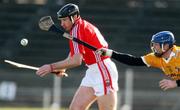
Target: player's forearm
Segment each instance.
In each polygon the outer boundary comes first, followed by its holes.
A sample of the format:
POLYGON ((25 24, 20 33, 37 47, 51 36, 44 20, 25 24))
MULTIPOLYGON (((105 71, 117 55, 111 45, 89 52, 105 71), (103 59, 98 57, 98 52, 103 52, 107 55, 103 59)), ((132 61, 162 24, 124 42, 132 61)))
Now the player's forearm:
POLYGON ((136 57, 132 55, 124 53, 120 53, 120 52, 113 51, 112 54, 111 58, 112 58, 124 64, 130 65, 133 66, 146 66, 146 65, 141 58, 142 57, 136 57))
POLYGON ((62 61, 61 61, 54 63, 50 64, 52 65, 52 69, 55 70, 62 69, 66 69, 76 67, 80 65, 81 65, 82 61, 82 55, 78 54, 77 54, 72 57, 69 56, 69 57, 62 61))

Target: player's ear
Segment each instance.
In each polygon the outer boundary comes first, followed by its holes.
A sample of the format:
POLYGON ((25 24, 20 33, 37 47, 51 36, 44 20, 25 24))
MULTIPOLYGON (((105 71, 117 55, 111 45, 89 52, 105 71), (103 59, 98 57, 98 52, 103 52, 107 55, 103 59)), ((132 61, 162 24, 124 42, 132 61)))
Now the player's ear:
POLYGON ((165 45, 167 45, 167 49, 170 49, 172 47, 168 44, 165 45))
POLYGON ((78 18, 77 14, 75 15, 73 15, 72 18, 75 22, 78 18))
POLYGON ((163 48, 166 50, 168 50, 170 47, 170 45, 168 44, 163 44, 163 48))

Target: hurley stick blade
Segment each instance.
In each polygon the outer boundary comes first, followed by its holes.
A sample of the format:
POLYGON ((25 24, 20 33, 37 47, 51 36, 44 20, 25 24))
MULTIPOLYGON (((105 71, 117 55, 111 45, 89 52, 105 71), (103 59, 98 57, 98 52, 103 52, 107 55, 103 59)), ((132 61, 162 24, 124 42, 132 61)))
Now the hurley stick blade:
MULTIPOLYGON (((19 63, 13 61, 7 60, 5 60, 3 61, 14 66, 19 67, 17 68, 22 68, 34 70, 39 70, 39 68, 37 67, 32 66, 19 63)), ((68 77, 68 74, 64 73, 62 73, 62 76, 68 77)), ((58 75, 58 72, 51 72, 54 74, 58 75)))
POLYGON ((5 60, 3 61, 14 66, 18 67, 19 68, 23 68, 35 70, 38 70, 40 68, 32 66, 19 63, 13 61, 7 60, 5 60))
POLYGON ((48 31, 53 24, 54 26, 54 23, 51 17, 52 16, 46 16, 42 17, 39 21, 39 26, 41 30, 43 30, 48 31))

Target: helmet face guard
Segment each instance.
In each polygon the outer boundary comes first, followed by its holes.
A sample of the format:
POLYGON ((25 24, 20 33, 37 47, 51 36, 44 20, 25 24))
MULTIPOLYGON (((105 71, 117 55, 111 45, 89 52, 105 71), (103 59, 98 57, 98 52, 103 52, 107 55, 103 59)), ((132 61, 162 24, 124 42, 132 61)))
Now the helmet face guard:
POLYGON ((154 47, 152 41, 150 45, 152 51, 156 57, 161 57, 164 53, 163 48, 161 46, 161 51, 160 52, 155 48, 154 47))
POLYGON ((159 32, 152 36, 151 43, 151 48, 155 56, 160 57, 170 49, 172 48, 175 42, 174 36, 173 33, 172 33, 169 31, 163 31, 159 32), (161 49, 162 52, 158 52, 153 46, 154 43, 158 43, 160 45, 161 49), (164 49, 164 45, 166 44, 169 44, 169 49, 165 51, 164 49))
POLYGON ((58 19, 65 18, 65 17, 69 17, 72 22, 72 16, 77 15, 79 15, 79 9, 77 5, 70 3, 65 5, 57 12, 57 15, 58 19))

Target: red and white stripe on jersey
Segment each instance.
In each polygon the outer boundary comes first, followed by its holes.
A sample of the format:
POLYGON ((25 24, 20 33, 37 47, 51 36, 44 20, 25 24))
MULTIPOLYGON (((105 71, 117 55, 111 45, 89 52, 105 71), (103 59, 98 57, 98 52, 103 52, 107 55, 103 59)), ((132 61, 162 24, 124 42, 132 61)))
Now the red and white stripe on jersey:
MULTIPOLYGON (((77 35, 78 24, 77 26, 76 24, 72 30, 72 36, 76 38, 78 38, 77 35)), ((73 41, 72 43, 73 43, 74 50, 74 54, 79 53, 78 43, 73 41)))
POLYGON ((110 90, 114 89, 113 88, 112 83, 112 79, 108 69, 107 70, 107 66, 104 64, 104 61, 102 61, 100 55, 95 53, 94 51, 94 53, 96 57, 97 62, 98 60, 97 64, 101 74, 103 80, 104 90, 104 94, 106 94, 110 92, 110 90))

